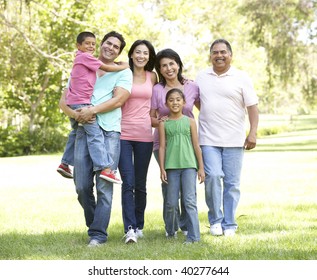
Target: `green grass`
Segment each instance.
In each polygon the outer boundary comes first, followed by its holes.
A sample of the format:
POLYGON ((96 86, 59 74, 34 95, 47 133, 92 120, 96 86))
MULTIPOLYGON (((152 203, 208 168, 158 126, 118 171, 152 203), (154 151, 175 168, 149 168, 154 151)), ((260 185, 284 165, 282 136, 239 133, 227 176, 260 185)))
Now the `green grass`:
MULTIPOLYGON (((166 240, 161 212, 162 200, 157 163, 152 157, 148 180, 148 201, 145 220, 145 239, 139 239, 137 244, 127 245, 122 241, 123 231, 120 200, 120 187, 115 188, 109 232, 109 242, 100 248, 87 248, 87 233, 82 210, 77 200, 72 181, 62 178, 55 170, 61 155, 39 156, 31 156, 15 158, 0 158, 1 181, 0 190, 0 260, 112 260, 234 260, 317 260, 317 199, 316 195, 317 179, 317 129, 311 122, 308 130, 301 130, 259 138, 257 150, 246 152, 244 162, 241 187, 241 198, 237 213, 239 228, 234 238, 212 237, 208 232, 207 208, 204 201, 204 185, 198 185, 197 189, 201 236, 201 243, 183 246, 184 238, 180 232, 177 239, 166 240)), ((307 127, 305 123, 297 127, 307 127)))

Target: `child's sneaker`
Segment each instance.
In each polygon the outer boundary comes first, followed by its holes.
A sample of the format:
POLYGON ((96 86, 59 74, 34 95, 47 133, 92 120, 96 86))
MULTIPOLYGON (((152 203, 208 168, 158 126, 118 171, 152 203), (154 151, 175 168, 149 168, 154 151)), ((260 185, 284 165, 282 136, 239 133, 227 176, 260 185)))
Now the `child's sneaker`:
POLYGON ((59 172, 63 177, 72 179, 73 177, 72 171, 70 170, 69 166, 68 166, 64 164, 60 164, 58 168, 57 167, 57 172, 59 172))
POLYGON ((117 178, 115 173, 112 171, 108 173, 104 171, 102 171, 100 175, 100 179, 101 178, 110 182, 118 184, 122 184, 122 181, 118 178, 117 178))

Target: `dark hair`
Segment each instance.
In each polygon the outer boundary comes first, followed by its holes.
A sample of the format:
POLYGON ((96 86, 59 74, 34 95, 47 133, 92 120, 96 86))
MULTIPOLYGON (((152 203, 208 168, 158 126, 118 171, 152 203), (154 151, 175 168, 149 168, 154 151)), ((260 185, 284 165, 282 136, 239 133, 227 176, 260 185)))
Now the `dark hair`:
POLYGON ((89 37, 96 38, 94 34, 91 32, 84 31, 86 32, 82 32, 78 34, 77 39, 78 40, 76 40, 78 44, 82 44, 85 40, 85 39, 89 37))
POLYGON ((166 80, 160 72, 160 61, 164 58, 168 58, 173 60, 178 64, 179 68, 178 74, 177 77, 180 83, 184 85, 185 79, 182 75, 183 68, 183 64, 179 55, 174 50, 170 49, 164 49, 157 53, 156 58, 155 64, 155 68, 159 78, 159 82, 162 83, 165 87, 166 83, 166 80))
POLYGON ((120 54, 126 45, 126 43, 123 36, 119 33, 115 31, 110 31, 112 32, 107 33, 103 38, 101 42, 101 47, 105 41, 110 37, 115 37, 120 40, 121 44, 120 46, 120 50, 119 54, 120 54))
POLYGON ((223 39, 219 39, 215 40, 211 45, 210 48, 210 54, 212 50, 212 49, 214 46, 215 45, 221 43, 225 44, 227 48, 227 49, 230 53, 231 55, 233 54, 232 49, 230 44, 227 40, 223 39))
POLYGON ((165 100, 166 104, 169 97, 171 94, 176 92, 177 93, 181 96, 184 101, 185 102, 186 102, 184 93, 183 92, 183 91, 178 88, 173 88, 169 90, 166 95, 166 96, 165 100))
POLYGON ((152 71, 153 70, 155 65, 156 55, 155 50, 153 46, 149 41, 145 40, 136 40, 132 45, 130 48, 129 53, 128 51, 129 64, 132 71, 133 73, 133 61, 131 57, 136 47, 143 44, 148 48, 149 52, 149 60, 146 65, 145 64, 144 70, 148 71, 152 71))

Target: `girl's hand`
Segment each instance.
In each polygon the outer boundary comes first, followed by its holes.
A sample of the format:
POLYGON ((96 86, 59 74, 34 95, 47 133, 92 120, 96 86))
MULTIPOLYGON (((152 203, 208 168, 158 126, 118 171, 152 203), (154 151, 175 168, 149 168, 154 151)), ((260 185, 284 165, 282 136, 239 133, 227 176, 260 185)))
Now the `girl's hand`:
POLYGON ((160 174, 161 180, 162 182, 168 184, 166 171, 164 170, 162 171, 161 172, 161 176, 160 174))
POLYGON ((205 180, 205 174, 204 169, 198 169, 198 176, 199 182, 200 184, 204 182, 205 180))

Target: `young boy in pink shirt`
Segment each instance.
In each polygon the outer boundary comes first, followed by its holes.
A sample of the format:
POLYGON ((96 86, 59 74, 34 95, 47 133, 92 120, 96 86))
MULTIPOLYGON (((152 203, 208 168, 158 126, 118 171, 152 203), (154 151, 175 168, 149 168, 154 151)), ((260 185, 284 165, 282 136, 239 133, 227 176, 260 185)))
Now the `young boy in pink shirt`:
MULTIPOLYGON (((106 72, 114 72, 123 70, 129 67, 129 64, 120 62, 118 65, 106 65, 93 56, 96 46, 96 39, 94 34, 90 32, 81 32, 77 37, 77 51, 72 70, 67 93, 66 95, 67 105, 74 109, 78 109, 87 106, 91 106, 91 97, 93 93, 94 86, 97 76, 96 70, 100 69, 106 72)), ((74 178, 68 165, 73 165, 74 159, 74 148, 78 124, 84 127, 87 137, 89 153, 93 162, 94 171, 101 170, 100 178, 104 179, 111 182, 120 184, 123 181, 116 177, 115 173, 111 168, 113 161, 106 150, 103 133, 96 120, 92 123, 88 123, 82 124, 71 118, 70 121, 73 129, 69 135, 65 150, 60 164, 57 170, 61 175, 67 178, 74 178)))

